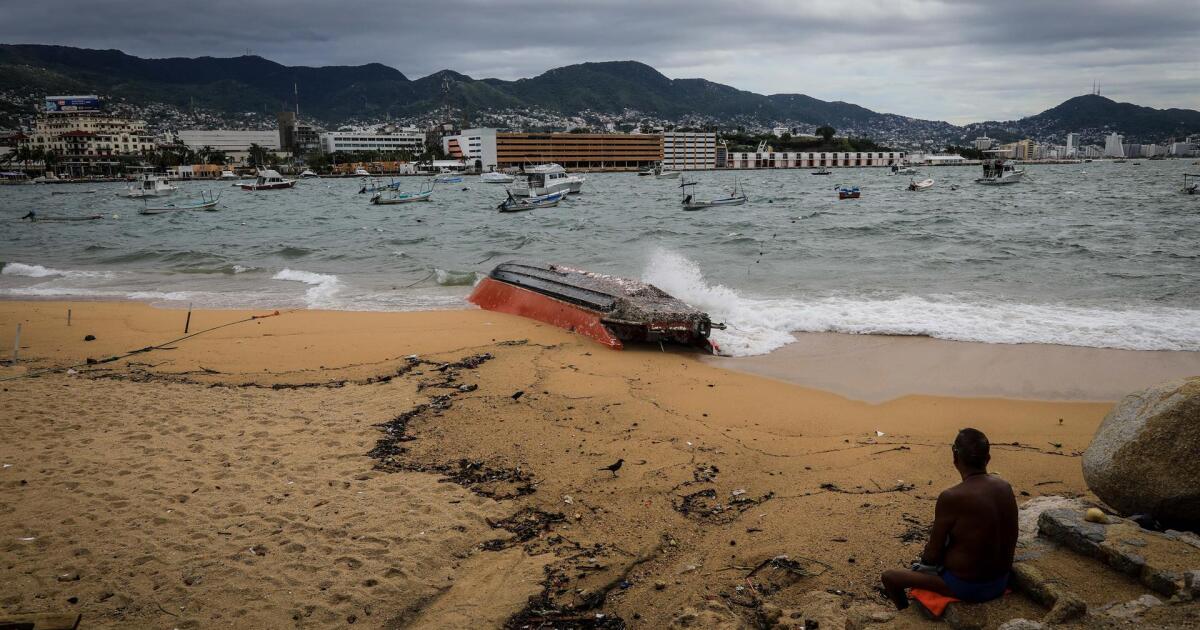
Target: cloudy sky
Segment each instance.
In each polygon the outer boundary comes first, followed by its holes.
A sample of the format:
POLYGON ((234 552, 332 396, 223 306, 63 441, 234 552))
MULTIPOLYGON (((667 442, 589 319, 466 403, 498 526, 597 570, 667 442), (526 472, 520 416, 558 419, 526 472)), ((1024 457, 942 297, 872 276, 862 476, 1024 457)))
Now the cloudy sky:
POLYGON ((0 42, 61 44, 93 48, 116 48, 141 57, 234 56, 250 52, 289 65, 345 65, 382 62, 416 78, 447 67, 475 77, 522 78, 575 62, 634 59, 652 65, 671 78, 704 78, 761 93, 804 93, 821 99, 853 102, 875 110, 958 123, 1031 115, 1089 90, 1096 79, 1106 97, 1157 107, 1200 107, 1200 0, 725 0, 594 0, 590 1, 480 0, 403 1, 387 0, 205 0, 201 2, 125 0, 35 2, 0 0, 0 42))

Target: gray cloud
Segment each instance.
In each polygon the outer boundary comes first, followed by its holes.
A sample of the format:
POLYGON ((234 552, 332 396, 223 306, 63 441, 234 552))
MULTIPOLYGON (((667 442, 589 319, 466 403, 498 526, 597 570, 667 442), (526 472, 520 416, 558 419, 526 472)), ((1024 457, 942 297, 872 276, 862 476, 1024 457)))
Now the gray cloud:
POLYGON ((519 78, 533 76, 553 67, 584 61, 634 59, 651 64, 671 78, 701 77, 762 93, 798 92, 829 100, 847 100, 876 110, 958 122, 1008 118, 1035 113, 1088 90, 1097 78, 1110 98, 1159 107, 1200 107, 1200 62, 1195 51, 1195 33, 1200 32, 1200 0, 1076 1, 1012 0, 978 2, 958 0, 744 0, 738 2, 594 0, 585 4, 574 2, 449 0, 400 2, 369 0, 339 2, 211 0, 201 3, 95 0, 88 2, 28 3, 0 0, 0 41, 120 49, 139 56, 235 56, 248 51, 290 65, 387 63, 414 79, 447 67, 475 77, 519 78))

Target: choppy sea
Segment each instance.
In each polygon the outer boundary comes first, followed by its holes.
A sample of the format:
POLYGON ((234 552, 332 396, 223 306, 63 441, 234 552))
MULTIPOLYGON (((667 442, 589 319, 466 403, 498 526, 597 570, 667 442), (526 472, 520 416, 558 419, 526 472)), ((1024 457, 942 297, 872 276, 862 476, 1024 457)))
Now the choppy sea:
MULTIPOLYGON (((495 212, 504 187, 468 178, 462 184, 438 186, 431 202, 392 206, 370 206, 358 179, 304 180, 293 190, 245 192, 222 182, 183 182, 173 201, 187 201, 203 191, 222 192, 219 211, 138 216, 142 202, 117 197, 121 184, 0 186, 0 299, 131 299, 178 307, 297 307, 352 310, 473 309, 465 300, 472 285, 498 262, 515 259, 540 260, 644 279, 728 323, 729 330, 713 333, 724 349, 738 355, 762 354, 791 341, 793 330, 916 335, 995 343, 1042 343, 1148 350, 1200 350, 1200 197, 1181 195, 1182 173, 1196 171, 1188 160, 1030 166, 1027 182, 997 188, 972 184, 979 167, 930 168, 915 177, 936 179, 933 189, 907 192, 908 176, 893 176, 885 169, 836 169, 830 177, 794 170, 687 173, 698 184, 697 197, 719 195, 738 179, 751 199, 745 206, 693 212, 679 210, 679 182, 618 173, 588 174, 584 192, 555 208, 511 215, 495 212), (104 220, 73 223, 28 223, 16 219, 32 209, 43 215, 104 214, 104 220), (841 183, 860 185, 863 198, 838 202, 833 187, 841 183)), ((404 189, 419 189, 424 180, 404 178, 404 189)))

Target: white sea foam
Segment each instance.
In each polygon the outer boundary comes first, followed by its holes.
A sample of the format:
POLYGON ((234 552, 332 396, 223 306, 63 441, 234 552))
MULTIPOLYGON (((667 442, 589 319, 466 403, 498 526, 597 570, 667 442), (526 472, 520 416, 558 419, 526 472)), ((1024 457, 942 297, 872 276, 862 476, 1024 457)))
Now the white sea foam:
POLYGON ((726 331, 714 331, 713 338, 725 352, 738 356, 763 354, 793 341, 792 332, 833 332, 865 334, 923 335, 945 339, 994 343, 1039 343, 1141 350, 1200 350, 1200 310, 1164 307, 1119 309, 1048 304, 1030 304, 1002 301, 975 301, 955 296, 902 296, 888 299, 827 295, 801 299, 759 299, 744 297, 726 286, 708 284, 697 265, 675 252, 660 251, 653 254, 642 279, 709 313, 713 320, 730 326, 726 331))
POLYGON ((305 294, 305 303, 310 308, 336 308, 340 306, 335 302, 334 297, 342 289, 342 283, 336 275, 322 274, 300 270, 292 270, 286 268, 272 276, 274 280, 295 281, 311 285, 305 294))
POLYGON ((111 277, 112 273, 108 272, 73 270, 61 270, 45 267, 40 265, 15 262, 7 262, 0 271, 1 275, 19 276, 35 278, 62 277, 71 278, 84 278, 88 277, 95 278, 111 277))
POLYGON ((69 297, 125 299, 143 301, 180 301, 196 299, 200 294, 194 292, 184 291, 165 292, 161 291, 128 291, 116 289, 102 289, 79 287, 58 287, 33 286, 29 287, 16 287, 0 289, 0 295, 24 297, 69 297))
POLYGON ((238 274, 242 273, 256 269, 255 267, 244 266, 242 265, 236 264, 232 267, 234 274, 238 274))

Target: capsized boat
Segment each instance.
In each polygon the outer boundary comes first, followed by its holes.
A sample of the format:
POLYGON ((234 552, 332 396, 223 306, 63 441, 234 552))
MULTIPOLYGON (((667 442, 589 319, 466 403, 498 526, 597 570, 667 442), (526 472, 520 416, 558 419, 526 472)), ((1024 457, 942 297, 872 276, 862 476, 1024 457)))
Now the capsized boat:
POLYGON ((721 198, 705 199, 696 199, 692 191, 697 182, 684 182, 680 183, 680 187, 685 192, 681 204, 684 211, 693 211, 712 207, 737 206, 744 205, 748 199, 740 187, 740 183, 735 182, 735 186, 729 196, 721 198))
POLYGON ((1181 190, 1184 194, 1195 195, 1200 194, 1200 174, 1183 174, 1183 186, 1181 190))
POLYGON ((294 187, 297 181, 294 179, 285 179, 275 170, 266 169, 259 171, 256 182, 247 184, 240 184, 241 189, 248 191, 285 189, 294 187))
POLYGON ((464 180, 462 176, 458 174, 448 173, 444 173, 434 177, 433 181, 436 183, 460 183, 464 180))
POLYGON ((933 179, 926 179, 919 182, 910 179, 910 183, 908 186, 908 190, 913 191, 918 191, 927 189, 933 186, 935 182, 933 179))
POLYGON ((475 288, 468 300, 482 308, 530 318, 580 333, 614 349, 622 349, 626 342, 674 342, 697 347, 715 354, 720 350, 709 338, 712 328, 724 329, 722 324, 713 324, 707 314, 667 294, 655 286, 638 281, 552 264, 508 262, 497 266, 475 288))
POLYGON ((179 211, 187 211, 191 210, 208 211, 215 210, 220 198, 220 193, 215 195, 201 191, 200 200, 192 203, 174 204, 169 204, 158 206, 147 206, 138 212, 142 215, 153 215, 162 214, 179 211))
POLYGON ((166 177, 150 174, 142 174, 123 191, 117 193, 118 196, 130 198, 142 198, 167 196, 177 191, 178 187, 170 184, 166 177))
POLYGON ((32 210, 20 218, 34 222, 65 222, 84 221, 99 220, 105 217, 99 214, 85 215, 39 215, 32 210))
POLYGON ((516 197, 508 190, 508 197, 497 206, 498 211, 508 213, 519 212, 543 208, 555 207, 568 194, 564 191, 561 191, 545 195, 528 197, 516 197))
POLYGON ((811 174, 814 175, 829 175, 833 172, 826 167, 822 167, 817 171, 812 171, 811 174))

